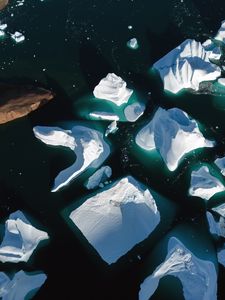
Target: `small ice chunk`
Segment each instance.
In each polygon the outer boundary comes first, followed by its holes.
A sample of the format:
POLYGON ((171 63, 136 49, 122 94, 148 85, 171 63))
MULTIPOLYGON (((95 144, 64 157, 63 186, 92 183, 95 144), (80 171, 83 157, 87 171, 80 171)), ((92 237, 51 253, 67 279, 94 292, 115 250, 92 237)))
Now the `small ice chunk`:
POLYGON ((2 30, 0 30, 0 37, 1 37, 5 36, 5 32, 2 30))
POLYGON ((159 284, 160 279, 168 275, 171 275, 178 278, 180 280, 183 287, 183 291, 184 299, 187 300, 201 299, 202 300, 217 300, 217 275, 216 270, 214 264, 210 261, 202 260, 197 257, 188 249, 176 238, 172 237, 169 241, 168 246, 168 253, 166 257, 164 262, 156 268, 152 275, 151 275, 145 279, 141 286, 139 294, 139 300, 146 300, 150 299, 155 292, 159 284))
POLYGON ((127 46, 131 49, 135 50, 139 48, 138 42, 136 38, 134 38, 130 39, 127 43, 127 46))
POLYGON ((215 177, 210 174, 209 169, 207 166, 202 166, 197 170, 192 172, 191 177, 191 185, 189 189, 189 194, 192 196, 196 196, 206 200, 208 200, 214 195, 219 192, 221 192, 225 190, 225 188, 221 181, 219 180, 215 177))
POLYGON ((192 89, 198 92, 200 83, 206 81, 212 81, 217 79, 222 74, 220 69, 217 65, 210 63, 210 56, 212 57, 212 51, 206 51, 200 42, 194 40, 188 39, 167 54, 153 65, 154 69, 158 70, 162 79, 164 83, 164 89, 169 91, 173 93, 177 93, 183 89, 192 89))
POLYGON ((33 128, 34 135, 40 140, 46 144, 56 146, 61 146, 69 148, 75 153, 76 157, 76 161, 71 166, 64 170, 59 173, 55 179, 54 186, 51 192, 55 192, 69 184, 73 180, 86 170, 92 167, 98 167, 103 163, 110 153, 110 149, 108 144, 105 141, 102 133, 98 131, 85 126, 75 125, 69 130, 65 130, 58 127, 51 127, 37 126, 33 128))
POLYGON ((113 122, 109 124, 105 132, 105 133, 106 138, 109 134, 113 134, 114 133, 118 130, 117 121, 113 121, 113 122))
POLYGON ((225 78, 219 78, 218 81, 218 83, 224 86, 225 86, 225 78))
POLYGON ((39 230, 32 226, 21 211, 17 211, 11 214, 10 214, 9 218, 6 222, 5 227, 5 233, 4 237, 0 246, 0 262, 7 262, 16 263, 24 261, 27 262, 34 251, 40 242, 49 238, 48 234, 46 232, 39 230))
POLYGON ((112 176, 112 169, 108 166, 103 166, 98 170, 90 177, 85 185, 88 190, 93 189, 99 186, 100 183, 104 183, 106 180, 112 176))
POLYGON ((133 28, 132 24, 131 26, 130 24, 128 27, 129 30, 132 30, 133 28))
POLYGON ((218 236, 225 237, 225 221, 224 217, 220 217, 218 222, 217 223, 213 215, 209 212, 207 212, 207 218, 209 226, 209 227, 211 234, 214 234, 218 236))
POLYGON ((4 31, 7 27, 7 24, 0 24, 0 30, 4 31))
POLYGON ((11 34, 12 39, 16 41, 16 43, 19 43, 25 40, 25 36, 21 33, 17 31, 13 34, 11 34))
MULTIPOLYGON (((223 158, 217 158, 215 161, 215 163, 219 169, 220 169, 223 176, 225 176, 225 157, 221 157, 223 158)), ((225 81, 224 84, 225 86, 225 81)))
POLYGON ((174 171, 178 166, 179 162, 185 154, 189 152, 198 148, 207 147, 213 147, 214 145, 213 141, 206 140, 200 131, 197 122, 189 117, 188 114, 178 108, 174 108, 166 110, 159 107, 158 109, 150 122, 139 131, 136 137, 136 141, 137 145, 146 150, 149 151, 153 149, 157 149, 167 166, 170 171, 174 171))
POLYGON ((116 115, 115 114, 106 112, 95 111, 90 113, 89 112, 89 116, 94 118, 102 120, 117 121, 119 120, 119 117, 116 115))
POLYGON ((94 89, 93 93, 96 98, 101 99, 107 100, 112 102, 118 106, 120 106, 125 103, 127 103, 129 99, 133 92, 133 90, 127 88, 127 85, 125 81, 120 77, 113 73, 109 73, 106 77, 102 79, 99 83, 94 89))
POLYGON ((5 273, 1 272, 0 273, 0 296, 2 300, 23 300, 28 299, 27 297, 31 292, 36 293, 44 283, 46 281, 47 277, 44 273, 35 274, 29 273, 25 273, 24 271, 20 271, 15 274, 13 278, 11 280, 5 273))
POLYGON ((221 26, 216 35, 214 38, 214 39, 222 42, 225 43, 225 20, 221 22, 221 26))
POLYGON ((140 118, 144 113, 145 109, 145 105, 141 103, 133 103, 133 104, 126 106, 125 110, 124 108, 124 113, 127 120, 127 121, 132 122, 134 122, 140 118))
POLYGON ((96 250, 102 258, 109 264, 116 262, 120 257, 124 255, 136 245, 148 237, 154 230, 160 221, 160 215, 153 197, 148 189, 143 187, 139 182, 132 177, 128 176, 116 182, 108 188, 89 198, 78 208, 71 212, 70 218, 89 242, 96 250))

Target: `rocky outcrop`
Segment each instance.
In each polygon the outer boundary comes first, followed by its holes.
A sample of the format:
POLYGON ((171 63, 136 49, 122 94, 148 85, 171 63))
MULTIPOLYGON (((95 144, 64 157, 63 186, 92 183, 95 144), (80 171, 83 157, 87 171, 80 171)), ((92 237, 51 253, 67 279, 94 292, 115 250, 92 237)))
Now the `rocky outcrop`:
POLYGON ((54 96, 52 92, 43 88, 31 86, 12 85, 6 84, 0 84, 0 124, 2 124, 13 120, 27 115, 31 112, 35 110, 45 104, 49 101, 53 99, 54 96))

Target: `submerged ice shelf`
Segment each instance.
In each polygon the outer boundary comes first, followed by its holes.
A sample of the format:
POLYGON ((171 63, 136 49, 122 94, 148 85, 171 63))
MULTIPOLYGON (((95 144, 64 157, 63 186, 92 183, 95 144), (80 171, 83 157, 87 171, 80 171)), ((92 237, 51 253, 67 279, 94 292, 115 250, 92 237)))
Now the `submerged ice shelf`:
POLYGON ((206 300, 217 300, 217 275, 216 270, 214 264, 210 261, 202 260, 197 257, 189 250, 176 238, 172 237, 169 241, 168 246, 168 253, 166 257, 164 262, 161 263, 153 273, 153 274, 146 278, 142 284, 139 294, 139 300, 148 300, 153 295, 157 288, 159 284, 160 279, 168 275, 176 276, 181 282, 183 287, 183 294, 185 300, 193 300, 197 299, 206 300))
POLYGON ((49 238, 48 234, 46 232, 39 230, 32 226, 21 211, 17 211, 11 214, 10 214, 9 218, 6 222, 5 227, 5 232, 4 237, 0 246, 0 262, 11 262, 16 263, 24 261, 27 262, 34 251, 40 242, 49 238))
POLYGON ((170 171, 174 171, 178 166, 179 162, 185 154, 189 152, 198 148, 207 147, 213 147, 214 145, 213 141, 206 140, 200 131, 197 122, 189 117, 185 112, 177 108, 174 108, 166 110, 161 108, 158 108, 151 121, 139 131, 136 137, 136 141, 137 145, 144 149, 148 151, 155 149, 159 152, 162 158, 170 171))
POLYGON ((128 176, 116 182, 109 187, 86 200, 82 205, 70 213, 70 218, 89 242, 96 250, 102 258, 109 264, 116 262, 120 257, 124 255, 137 244, 141 242, 149 236, 160 222, 160 215, 153 197, 148 189, 143 187, 139 182, 132 177, 128 176))
POLYGON ((98 131, 85 126, 75 125, 69 130, 65 130, 58 127, 47 127, 37 126, 33 128, 34 133, 36 137, 46 144, 56 146, 61 146, 70 148, 76 155, 76 159, 75 163, 66 169, 60 172, 55 179, 54 186, 51 192, 55 192, 67 185, 87 169, 91 167, 96 168, 103 163, 110 153, 110 149, 109 145, 105 141, 102 133, 98 131))

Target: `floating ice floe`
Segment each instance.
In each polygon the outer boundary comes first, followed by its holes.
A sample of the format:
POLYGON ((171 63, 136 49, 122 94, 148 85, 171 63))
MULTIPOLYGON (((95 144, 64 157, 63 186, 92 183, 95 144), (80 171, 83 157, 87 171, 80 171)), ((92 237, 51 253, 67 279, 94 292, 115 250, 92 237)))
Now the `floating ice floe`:
POLYGON ((148 189, 143 187, 139 182, 132 177, 128 176, 116 182, 108 188, 89 198, 79 207, 70 214, 71 219, 89 242, 96 250, 102 258, 109 264, 116 262, 120 257, 124 255, 136 245, 141 242, 149 236, 160 222, 160 214, 158 210, 154 199, 148 189))
POLYGON ((127 85, 125 81, 120 77, 113 73, 109 73, 106 77, 102 79, 99 83, 94 89, 93 93, 96 98, 101 99, 107 100, 112 102, 118 106, 120 106, 123 104, 127 103, 129 99, 133 92, 133 90, 127 88, 127 85))
POLYGON ((117 125, 117 121, 113 121, 113 122, 109 124, 105 132, 105 134, 106 138, 109 134, 113 134, 114 133, 119 129, 117 125))
POLYGON ((164 262, 153 272, 153 274, 146 278, 142 284, 139 294, 139 300, 148 300, 153 295, 157 288, 159 284, 160 279, 168 275, 171 275, 178 278, 180 280, 183 287, 183 291, 184 299, 187 300, 201 299, 202 300, 217 300, 217 275, 216 270, 214 264, 210 261, 199 259, 176 238, 172 237, 169 241, 168 246, 168 253, 166 257, 164 262))
POLYGON ((52 191, 53 192, 57 191, 68 184, 82 173, 87 169, 91 167, 96 168, 103 163, 110 153, 110 148, 108 144, 104 141, 103 134, 98 131, 85 126, 75 125, 69 130, 65 130, 58 127, 47 127, 37 126, 33 128, 34 133, 36 137, 46 144, 56 146, 61 146, 70 148, 74 152, 76 156, 76 160, 74 164, 59 173, 55 179, 54 184, 52 191))
POLYGON ((215 161, 215 163, 219 169, 220 169, 223 176, 225 176, 225 157, 221 157, 223 158, 217 158, 215 161))
POLYGON ((34 274, 25 273, 24 271, 20 271, 15 274, 13 278, 11 280, 5 273, 1 272, 0 273, 0 296, 2 300, 20 300, 31 299, 30 295, 33 291, 33 295, 37 292, 44 283, 46 281, 47 277, 44 273, 34 274))
POLYGON ((223 86, 225 86, 225 78, 220 78, 217 80, 219 81, 217 82, 223 86))
POLYGON ((225 21, 222 21, 221 24, 221 26, 216 35, 214 38, 214 39, 222 42, 225 43, 225 21))
POLYGON ((220 77, 221 73, 220 68, 216 65, 211 63, 210 60, 212 57, 212 51, 206 51, 200 42, 194 41, 196 40, 187 39, 180 45, 171 51, 153 65, 154 69, 158 70, 162 79, 164 83, 164 89, 169 91, 173 93, 176 93, 183 89, 192 89, 198 92, 200 83, 206 81, 213 81, 220 77))
POLYGON ((102 183, 105 183, 112 175, 112 169, 108 166, 103 166, 98 170, 90 177, 85 185, 88 190, 93 189, 97 187, 102 183))
POLYGON ((192 196, 196 196, 206 200, 208 200, 217 193, 225 190, 225 188, 221 181, 215 177, 211 175, 208 167, 206 166, 202 166, 197 170, 192 172, 191 175, 191 182, 189 190, 189 194, 192 196))
POLYGON ((140 118, 144 113, 145 109, 145 105, 141 103, 133 103, 133 104, 126 106, 124 110, 125 118, 126 116, 127 121, 132 122, 134 122, 140 118))
POLYGON ((15 40, 16 43, 19 43, 25 40, 25 36, 21 33, 17 31, 13 34, 11 34, 12 39, 15 40))
POLYGON ((134 38, 130 39, 127 43, 127 46, 131 49, 135 50, 139 48, 138 42, 136 38, 134 38))
POLYGON ((89 113, 89 116, 93 118, 95 118, 101 120, 118 121, 119 119, 119 118, 116 114, 105 112, 96 111, 94 112, 89 113))
POLYGON ((10 214, 9 218, 6 222, 5 227, 5 233, 4 237, 0 246, 0 262, 11 262, 16 263, 24 261, 27 262, 34 251, 40 242, 49 238, 48 234, 46 232, 39 230, 32 226, 21 211, 17 211, 11 214, 10 214))
POLYGON ((213 147, 214 145, 213 141, 206 140, 200 131, 197 122, 189 117, 187 113, 177 108, 174 108, 166 110, 159 107, 158 109, 150 122, 139 131, 136 137, 136 141, 137 145, 146 150, 150 150, 157 149, 167 166, 170 171, 174 171, 178 166, 180 159, 187 153, 195 149, 205 147, 213 147))

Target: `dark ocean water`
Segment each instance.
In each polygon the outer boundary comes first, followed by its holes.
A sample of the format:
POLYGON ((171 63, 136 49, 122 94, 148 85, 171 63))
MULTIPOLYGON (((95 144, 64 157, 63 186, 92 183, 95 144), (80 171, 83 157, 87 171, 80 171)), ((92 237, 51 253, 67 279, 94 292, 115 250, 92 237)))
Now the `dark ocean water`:
MULTIPOLYGON (((196 231, 196 235, 205 235, 210 239, 205 220, 206 204, 200 199, 187 196, 191 170, 200 162, 213 162, 216 157, 225 154, 225 95, 194 95, 186 91, 175 96, 164 93, 158 77, 148 70, 154 62, 187 38, 192 38, 202 41, 215 34, 225 16, 225 3, 221 1, 201 0, 184 1, 168 0, 94 0, 47 0, 42 2, 38 0, 26 0, 23 6, 15 7, 16 1, 12 0, 6 10, 0 13, 0 20, 7 23, 9 32, 19 31, 24 33, 26 41, 17 45, 9 38, 0 40, 0 77, 2 81, 30 83, 46 86, 56 92, 56 99, 41 109, 24 118, 0 126, 0 220, 2 224, 11 212, 21 209, 50 234, 50 240, 45 247, 40 247, 27 264, 0 264, 0 271, 12 272, 22 269, 29 271, 43 270, 49 278, 33 299, 92 300, 136 300, 148 254, 152 249, 152 245, 143 251, 143 257, 141 261, 130 256, 130 261, 122 260, 118 266, 108 267, 85 242, 76 230, 70 227, 65 220, 64 210, 78 200, 88 194, 82 184, 89 174, 85 174, 62 191, 55 193, 50 192, 56 174, 71 164, 75 158, 69 150, 48 147, 35 139, 32 129, 35 125, 50 125, 62 124, 66 121, 81 120, 83 116, 77 104, 91 93, 95 85, 109 72, 114 72, 128 82, 128 87, 135 88, 148 104, 145 115, 135 124, 120 123, 118 133, 109 137, 112 147, 112 154, 105 163, 113 167, 113 180, 129 173, 178 205, 178 213, 170 228, 183 222, 191 223, 196 231), (171 173, 167 171, 159 156, 149 156, 134 145, 134 135, 149 118, 158 105, 168 108, 176 106, 184 110, 201 123, 205 136, 217 140, 216 148, 196 151, 187 157, 175 172, 171 173), (137 37, 140 48, 135 51, 127 48, 126 42, 133 37, 137 37), (129 24, 134 28, 128 29, 129 24)), ((178 281, 173 279, 174 285, 169 298, 167 293, 163 293, 166 285, 163 279, 160 283, 160 287, 152 299, 182 299, 181 287, 178 281)), ((225 270, 219 267, 218 299, 225 299, 225 270)), ((224 193, 216 196, 207 203, 208 207, 224 201, 224 193)), ((94 126, 103 130, 108 123, 91 121, 94 126)))

